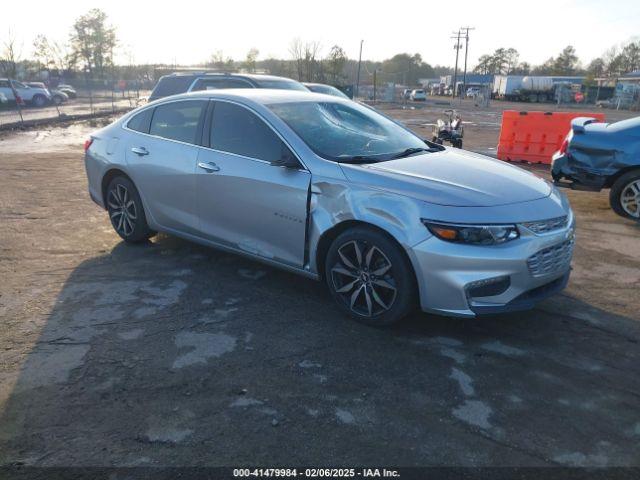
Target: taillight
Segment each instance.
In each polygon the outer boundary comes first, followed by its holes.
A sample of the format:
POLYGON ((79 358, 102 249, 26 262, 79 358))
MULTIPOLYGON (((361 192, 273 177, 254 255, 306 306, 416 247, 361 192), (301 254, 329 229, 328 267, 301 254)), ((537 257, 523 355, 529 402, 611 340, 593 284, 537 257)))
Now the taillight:
POLYGON ((90 147, 93 142, 93 138, 89 138, 91 139, 87 139, 84 143, 84 152, 86 153, 90 147))
POLYGON ((561 154, 565 154, 568 148, 569 142, 569 138, 567 137, 565 137, 560 147, 559 151, 561 154))

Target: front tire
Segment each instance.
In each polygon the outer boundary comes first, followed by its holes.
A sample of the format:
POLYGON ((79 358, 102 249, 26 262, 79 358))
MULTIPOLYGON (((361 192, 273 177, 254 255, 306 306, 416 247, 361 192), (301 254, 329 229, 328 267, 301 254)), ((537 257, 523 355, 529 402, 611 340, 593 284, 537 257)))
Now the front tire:
POLYGON ((415 278, 410 263, 398 244, 380 231, 366 227, 355 227, 344 232, 335 239, 328 252, 325 264, 325 278, 330 291, 338 306, 346 313, 360 322, 375 326, 387 326, 399 321, 413 309, 415 297, 415 278))
POLYGON ((615 181, 610 190, 610 204, 615 213, 623 217, 631 219, 636 221, 640 221, 640 170, 634 170, 623 175, 615 181))
POLYGON ((113 228, 124 241, 131 243, 139 243, 147 240, 155 234, 148 226, 143 206, 139 195, 133 183, 127 177, 119 176, 111 180, 107 188, 106 195, 106 205, 113 228))

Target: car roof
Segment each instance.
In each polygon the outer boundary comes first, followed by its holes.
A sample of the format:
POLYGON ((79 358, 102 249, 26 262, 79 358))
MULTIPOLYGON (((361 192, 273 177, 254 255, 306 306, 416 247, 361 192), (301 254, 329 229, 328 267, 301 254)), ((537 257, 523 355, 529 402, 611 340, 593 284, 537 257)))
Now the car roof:
POLYGON ((163 77, 205 77, 209 76, 214 77, 237 77, 246 78, 254 80, 283 80, 296 82, 295 80, 285 77, 263 74, 248 74, 242 73, 220 72, 209 72, 203 71, 201 72, 177 72, 166 75, 163 77))
POLYGON ((294 90, 270 89, 221 89, 217 90, 208 90, 191 92, 164 98, 158 101, 177 98, 192 99, 200 98, 238 99, 246 99, 256 103, 266 105, 276 103, 319 102, 325 102, 329 100, 333 102, 351 102, 347 99, 342 99, 339 97, 319 93, 294 90))

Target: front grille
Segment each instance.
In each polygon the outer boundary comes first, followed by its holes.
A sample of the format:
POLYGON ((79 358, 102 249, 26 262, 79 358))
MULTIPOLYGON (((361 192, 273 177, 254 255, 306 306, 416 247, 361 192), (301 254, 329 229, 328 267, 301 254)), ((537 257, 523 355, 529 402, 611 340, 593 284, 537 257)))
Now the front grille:
POLYGON ((546 248, 539 251, 535 254, 528 258, 527 262, 529 270, 532 276, 539 277, 565 271, 569 268, 572 256, 574 243, 573 237, 563 242, 546 248))
POLYGON ((554 218, 540 221, 530 222, 526 222, 521 224, 532 231, 537 234, 542 234, 547 233, 567 227, 568 216, 562 216, 554 218))

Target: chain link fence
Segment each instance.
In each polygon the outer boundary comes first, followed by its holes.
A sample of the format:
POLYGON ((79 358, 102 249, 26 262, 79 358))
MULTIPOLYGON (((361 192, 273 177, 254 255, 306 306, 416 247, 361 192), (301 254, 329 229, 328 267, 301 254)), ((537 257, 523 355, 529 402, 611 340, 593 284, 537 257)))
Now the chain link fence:
POLYGON ((79 77, 75 80, 64 83, 72 86, 75 93, 66 92, 66 97, 58 94, 56 87, 49 86, 49 91, 52 95, 52 99, 46 102, 45 106, 37 107, 34 102, 29 100, 29 81, 17 81, 28 89, 12 89, 22 98, 22 102, 16 102, 11 90, 3 95, 8 101, 0 103, 0 129, 6 129, 19 128, 30 125, 66 120, 89 118, 126 112, 138 106, 150 93, 151 86, 145 82, 129 81, 115 79, 99 80, 79 77), (58 99, 64 99, 58 104, 58 99))

